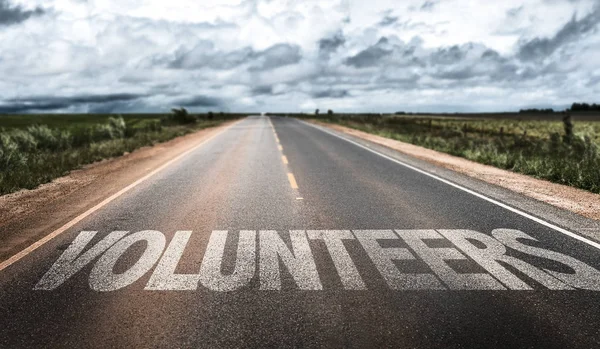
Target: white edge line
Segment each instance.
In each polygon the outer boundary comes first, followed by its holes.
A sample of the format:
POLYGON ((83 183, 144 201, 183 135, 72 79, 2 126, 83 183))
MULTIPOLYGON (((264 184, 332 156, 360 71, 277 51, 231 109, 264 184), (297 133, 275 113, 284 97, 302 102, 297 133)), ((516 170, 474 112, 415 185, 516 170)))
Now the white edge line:
POLYGON ((18 261, 56 237, 84 219, 88 216, 114 200, 138 185, 179 160, 202 146, 206 143, 220 135, 244 119, 237 121, 214 134, 197 145, 165 163, 148 174, 127 186, 86 211, 54 231, 48 235, 45 236, 28 247, 4 261, 0 265, 0 272, 18 261))
POLYGON ((585 243, 600 250, 600 243, 591 240, 553 224, 520 210, 467 188, 428 172, 391 157, 338 134, 316 125, 301 120, 297 120, 302 123, 355 145, 396 163, 410 169, 435 179, 449 185, 489 202, 501 207, 512 212, 529 219, 568 236, 585 243))

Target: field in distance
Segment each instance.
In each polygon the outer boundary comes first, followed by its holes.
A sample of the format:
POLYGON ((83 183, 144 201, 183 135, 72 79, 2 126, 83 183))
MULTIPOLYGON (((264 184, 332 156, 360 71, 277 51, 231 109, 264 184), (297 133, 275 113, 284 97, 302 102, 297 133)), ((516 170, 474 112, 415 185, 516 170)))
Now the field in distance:
POLYGON ((400 115, 388 114, 336 114, 332 112, 318 115, 296 114, 291 116, 338 124, 374 134, 462 157, 474 161, 594 192, 600 194, 600 112, 580 113, 509 113, 487 114, 404 114, 400 115))
POLYGON ((64 175, 72 170, 96 161, 121 155, 141 147, 169 140, 203 128, 219 125, 225 121, 241 117, 243 114, 225 114, 221 113, 191 114, 182 109, 169 114, 128 114, 118 115, 84 114, 20 115, 0 115, 0 195, 6 194, 22 189, 31 189, 64 175))

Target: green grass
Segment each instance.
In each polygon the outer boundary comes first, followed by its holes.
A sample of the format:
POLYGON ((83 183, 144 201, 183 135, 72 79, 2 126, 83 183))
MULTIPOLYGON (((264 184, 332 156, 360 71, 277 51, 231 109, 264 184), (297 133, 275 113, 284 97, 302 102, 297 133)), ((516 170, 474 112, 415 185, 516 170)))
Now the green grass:
POLYGON ((206 115, 195 115, 185 124, 181 124, 164 115, 153 114, 145 115, 132 115, 123 116, 97 115, 22 115, 0 116, 0 195, 6 194, 22 189, 31 189, 50 181, 84 165, 104 159, 119 156, 144 146, 166 141, 201 129, 218 125, 227 120, 242 116, 230 114, 215 115, 210 118, 206 115))
POLYGON ((492 120, 431 118, 413 117, 341 115, 321 116, 318 120, 342 125, 385 137, 402 141, 458 156, 481 163, 517 172, 558 183, 583 189, 600 194, 600 122, 588 121, 575 121, 573 137, 565 137, 565 124, 560 121, 546 121, 492 120))
MULTIPOLYGON (((17 128, 24 129, 35 124, 46 125, 51 128, 74 129, 96 124, 107 122, 111 115, 105 114, 52 114, 40 115, 24 114, 22 115, 13 114, 9 115, 0 115, 0 127, 8 130, 17 128)), ((127 125, 134 125, 149 121, 160 121, 164 114, 119 114, 123 118, 127 125)))

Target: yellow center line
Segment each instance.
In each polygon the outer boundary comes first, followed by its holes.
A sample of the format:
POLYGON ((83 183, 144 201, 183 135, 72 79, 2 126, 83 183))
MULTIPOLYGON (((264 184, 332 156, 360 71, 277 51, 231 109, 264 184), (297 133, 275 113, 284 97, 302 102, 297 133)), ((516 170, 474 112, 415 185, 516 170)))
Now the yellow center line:
POLYGON ((293 190, 294 189, 298 189, 298 186, 295 178, 293 174, 292 173, 288 173, 288 177, 290 184, 293 190))
MULTIPOLYGON (((290 183, 291 188, 293 189, 297 189, 299 188, 296 180, 293 174, 292 173, 288 173, 288 179, 290 183)), ((269 118, 269 122, 271 123, 272 130, 277 143, 278 143, 278 147, 279 151, 283 151, 283 148, 280 142, 280 140, 274 127, 274 126, 269 118)), ((282 160, 283 164, 287 165, 290 163, 289 162, 286 156, 282 154, 282 160)), ((297 197, 296 200, 303 200, 303 198, 301 197, 297 197)))

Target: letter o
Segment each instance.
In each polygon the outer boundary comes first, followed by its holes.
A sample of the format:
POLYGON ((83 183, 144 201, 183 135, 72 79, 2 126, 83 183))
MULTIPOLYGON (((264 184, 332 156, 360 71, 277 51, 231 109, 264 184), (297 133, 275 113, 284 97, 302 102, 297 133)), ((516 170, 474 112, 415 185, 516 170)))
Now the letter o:
POLYGON ((94 266, 90 274, 89 283, 91 288, 96 291, 114 291, 120 289, 129 285, 136 281, 150 270, 161 256, 166 244, 165 236, 161 232, 157 231, 148 230, 138 232, 128 236, 119 241, 103 254, 94 266), (142 255, 136 263, 123 273, 117 274, 113 272, 114 267, 120 257, 135 243, 141 241, 146 241, 147 245, 142 255))

